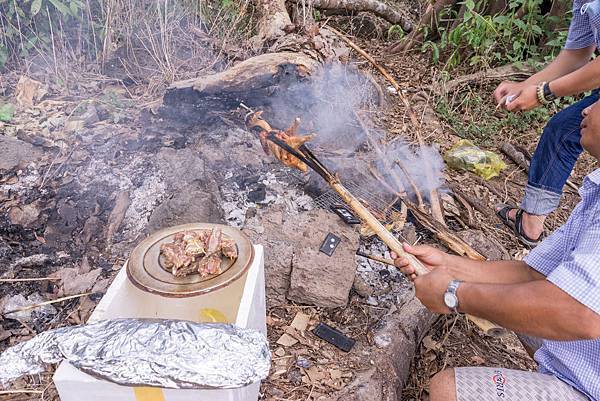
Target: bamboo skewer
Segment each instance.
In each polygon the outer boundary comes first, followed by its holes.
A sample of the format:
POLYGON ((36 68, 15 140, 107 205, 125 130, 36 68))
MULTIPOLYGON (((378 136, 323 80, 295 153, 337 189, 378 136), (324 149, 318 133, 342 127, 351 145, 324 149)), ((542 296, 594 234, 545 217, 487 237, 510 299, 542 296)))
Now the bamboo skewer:
MULTIPOLYGON (((289 152, 296 152, 296 158, 303 158, 306 163, 312 165, 315 170, 338 194, 341 198, 376 235, 394 252, 400 257, 407 259, 409 263, 415 270, 415 275, 420 276, 429 273, 429 270, 413 255, 404 251, 402 243, 389 231, 385 227, 355 196, 343 186, 338 177, 330 172, 312 153, 309 149, 301 147, 297 150, 289 148, 289 152)), ((487 334, 493 336, 499 336, 505 334, 505 330, 493 323, 477 317, 467 315, 468 318, 478 326, 487 334)), ((271 129, 270 125, 265 121, 261 119, 261 129, 267 128, 271 129)))
POLYGON ((41 302, 36 304, 27 306, 13 310, 7 311, 2 313, 2 315, 6 316, 10 314, 26 311, 37 308, 43 306, 52 304, 57 303, 68 300, 78 298, 92 294, 92 292, 87 292, 85 293, 77 294, 75 295, 67 296, 53 300, 41 302))

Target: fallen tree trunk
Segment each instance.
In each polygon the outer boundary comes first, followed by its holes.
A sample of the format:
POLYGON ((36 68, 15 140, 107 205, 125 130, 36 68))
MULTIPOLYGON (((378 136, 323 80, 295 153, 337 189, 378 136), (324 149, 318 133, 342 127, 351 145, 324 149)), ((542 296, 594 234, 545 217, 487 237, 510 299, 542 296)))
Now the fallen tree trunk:
MULTIPOLYGON (((330 10, 342 10, 345 12, 370 12, 378 16, 395 25, 399 25, 406 34, 411 31, 413 27, 411 22, 402 14, 388 5, 377 0, 313 0, 311 4, 315 9, 330 10)), ((295 2, 300 2, 297 0, 292 0, 295 2)))
POLYGON ((176 82, 167 89, 161 110, 161 115, 169 116, 170 119, 179 119, 181 123, 195 124, 200 123, 208 118, 207 111, 223 111, 237 108, 242 101, 250 106, 264 106, 275 91, 307 78, 317 70, 321 64, 313 58, 303 53, 281 52, 279 53, 269 53, 253 57, 217 74, 176 82))
POLYGON ((256 46, 266 42, 272 42, 283 36, 294 27, 285 6, 285 0, 257 0, 257 7, 260 16, 257 24, 258 32, 257 36, 254 38, 256 46))

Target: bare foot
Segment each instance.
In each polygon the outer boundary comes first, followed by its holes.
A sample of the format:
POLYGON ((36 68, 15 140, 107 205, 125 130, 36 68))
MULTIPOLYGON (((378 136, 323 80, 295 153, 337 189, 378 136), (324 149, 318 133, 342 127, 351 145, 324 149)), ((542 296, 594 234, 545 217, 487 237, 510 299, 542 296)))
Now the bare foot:
MULTIPOLYGON (((529 238, 535 240, 539 239, 542 234, 544 230, 544 222, 547 216, 539 215, 531 215, 523 211, 522 224, 522 229, 524 234, 529 238)), ((515 222, 516 212, 517 214, 518 209, 511 209, 507 214, 508 218, 515 222)))

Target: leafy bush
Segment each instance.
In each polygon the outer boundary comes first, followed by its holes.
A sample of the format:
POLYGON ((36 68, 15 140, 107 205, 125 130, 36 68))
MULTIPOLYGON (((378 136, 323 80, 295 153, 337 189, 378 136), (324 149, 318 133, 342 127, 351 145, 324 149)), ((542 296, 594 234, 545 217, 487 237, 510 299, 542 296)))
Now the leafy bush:
POLYGON ((428 41, 423 44, 422 51, 431 50, 435 63, 443 61, 446 67, 451 69, 466 61, 471 65, 480 64, 488 66, 528 60, 546 61, 559 53, 566 36, 566 28, 570 19, 570 15, 561 20, 557 17, 542 14, 540 7, 543 0, 509 0, 505 12, 499 15, 484 15, 481 11, 488 3, 484 1, 465 0, 462 4, 463 15, 457 15, 454 10, 447 11, 445 17, 447 23, 438 26, 439 42, 428 41))

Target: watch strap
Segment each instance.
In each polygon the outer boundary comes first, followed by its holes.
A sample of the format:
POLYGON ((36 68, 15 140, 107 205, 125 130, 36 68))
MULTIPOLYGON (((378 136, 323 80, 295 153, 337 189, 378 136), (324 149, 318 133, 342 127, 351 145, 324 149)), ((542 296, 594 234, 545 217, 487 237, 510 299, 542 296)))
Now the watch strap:
POLYGON ((459 280, 452 280, 448 285, 446 292, 451 294, 455 296, 457 301, 457 302, 455 307, 450 309, 455 313, 458 313, 458 309, 459 303, 457 295, 457 292, 459 285, 463 282, 459 280))
POLYGON ((550 102, 556 99, 558 97, 551 91, 550 87, 550 83, 549 82, 545 82, 543 86, 543 94, 546 101, 550 102))

